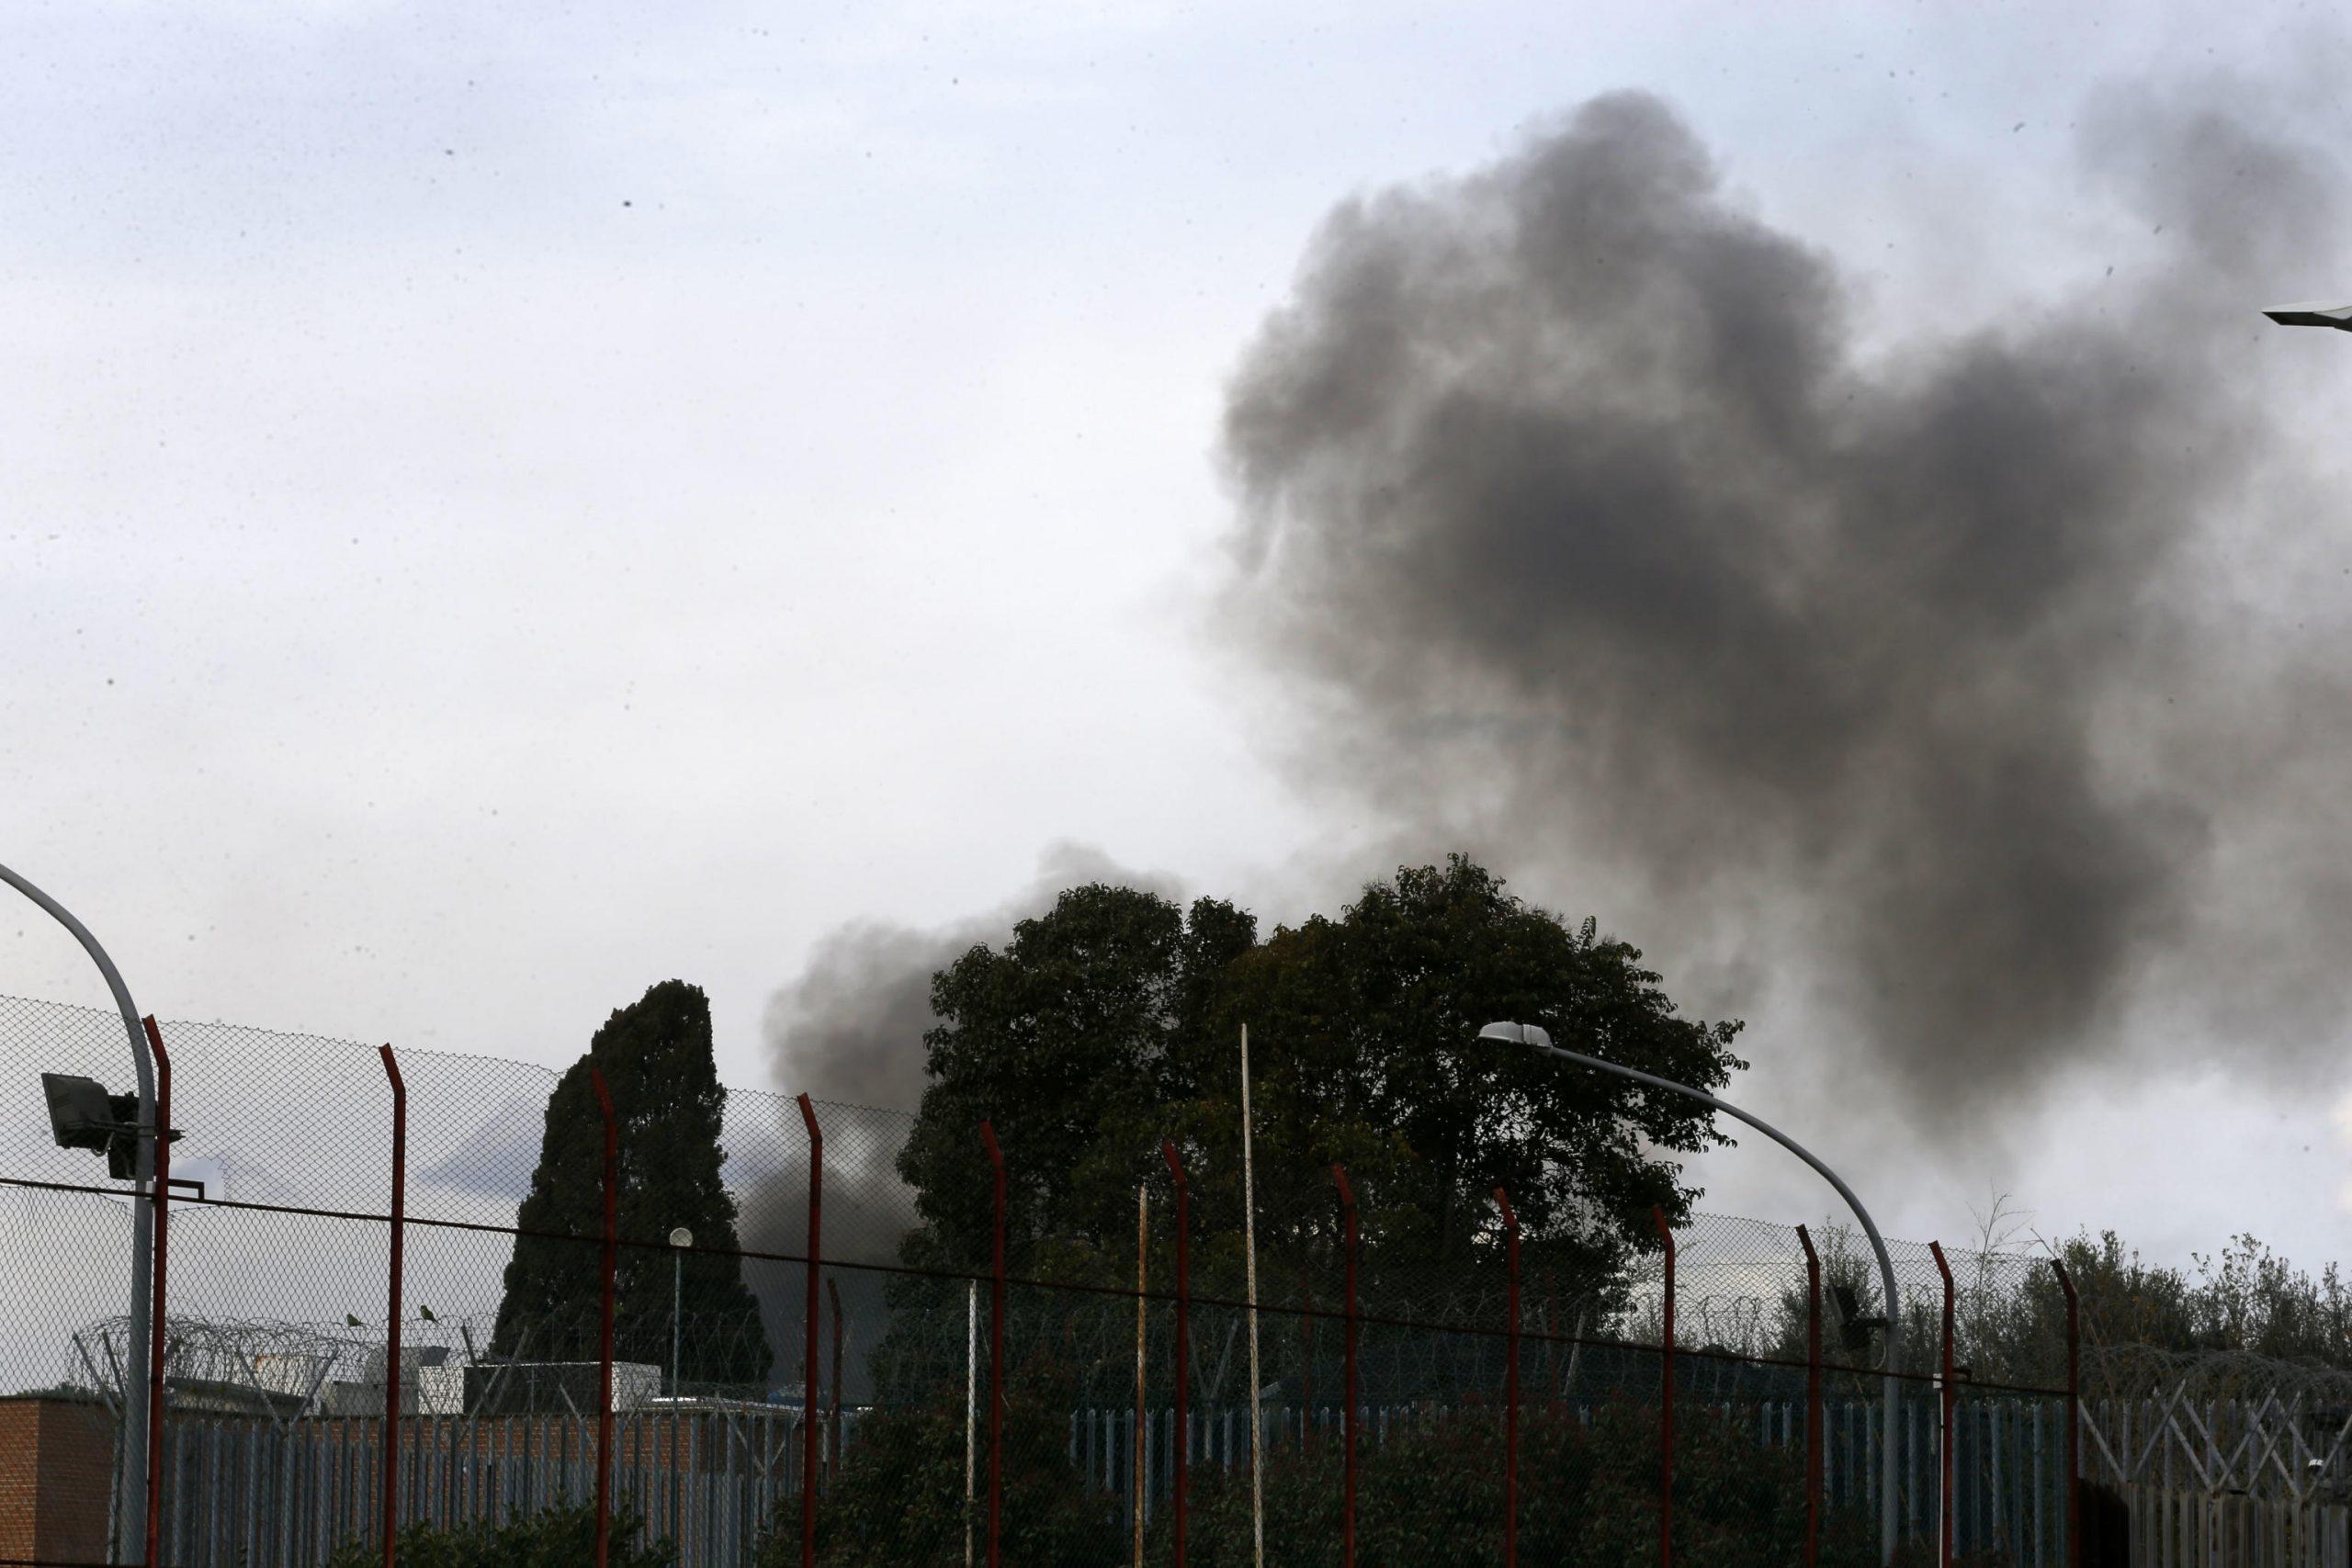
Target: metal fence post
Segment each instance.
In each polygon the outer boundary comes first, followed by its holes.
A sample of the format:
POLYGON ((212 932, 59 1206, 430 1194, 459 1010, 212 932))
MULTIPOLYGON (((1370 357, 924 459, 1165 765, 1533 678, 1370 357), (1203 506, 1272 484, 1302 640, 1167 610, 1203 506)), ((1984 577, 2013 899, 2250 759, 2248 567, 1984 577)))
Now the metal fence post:
POLYGON ((802 1434, 801 1561, 804 1568, 814 1568, 817 1511, 818 1413, 820 1310, 819 1293, 821 1224, 822 1134, 809 1096, 804 1092, 797 1097, 809 1141, 808 1254, 805 1270, 804 1337, 804 1404, 802 1434))
POLYGON ((606 1568, 609 1548, 615 1302, 617 1240, 618 1133, 616 1117, 602 1071, 592 1066, 591 1079, 604 1126, 600 1338, 600 1364, 594 1559, 596 1568, 606 1568))
POLYGON ((1929 1249, 1941 1276, 1942 1294, 1940 1326, 1940 1434, 1939 1563, 1946 1568, 1952 1563, 1954 1520, 1954 1418, 1955 1415, 1954 1362, 1954 1281, 1939 1243, 1930 1241, 1929 1249))
POLYGON ((1176 1199, 1175 1237, 1176 1252, 1176 1318, 1174 1357, 1174 1466, 1172 1534, 1174 1568, 1183 1568, 1186 1562, 1189 1445, 1187 1385, 1188 1371, 1189 1295, 1188 1244, 1189 1198, 1184 1167, 1172 1141, 1163 1141, 1163 1157, 1173 1177, 1176 1199))
POLYGON ((1355 1568, 1358 1313, 1357 1284, 1359 1234, 1356 1202, 1343 1167, 1336 1163, 1331 1167, 1341 1210, 1344 1269, 1343 1456, 1342 1568, 1355 1568))
POLYGON ((1505 1189, 1498 1186, 1493 1190, 1506 1226, 1508 1275, 1507 1296, 1508 1334, 1507 1337, 1503 1561, 1506 1568, 1516 1568, 1516 1556, 1519 1441, 1521 1327, 1520 1297, 1520 1229, 1505 1189))
POLYGON ((992 1235, 989 1524, 988 1529, 988 1561, 990 1568, 1001 1568, 1001 1539, 1003 1385, 1003 1329, 1006 1270, 1006 1177, 1003 1158, 990 1121, 983 1121, 980 1130, 991 1168, 993 1216, 992 1235))
POLYGON ((168 1247, 171 1072, 169 1057, 154 1018, 151 1014, 141 1021, 156 1066, 155 1121, 153 1134, 153 1260, 152 1277, 153 1297, 151 1317, 150 1372, 144 1552, 145 1568, 157 1568, 160 1562, 161 1495, 165 1445, 166 1269, 168 1247))
POLYGON ((1661 1209, 1653 1204, 1651 1216, 1664 1249, 1664 1281, 1662 1327, 1661 1489, 1659 1528, 1660 1562, 1664 1568, 1672 1568, 1672 1511, 1674 1466, 1675 1328, 1675 1242, 1661 1209))
POLYGON ((385 1568, 393 1568, 396 1559, 398 1468, 401 1408, 401 1338, 402 1315, 406 1127, 404 1083, 389 1043, 379 1046, 379 1055, 393 1095, 391 1186, 390 1190, 388 1327, 385 1370, 386 1404, 385 1438, 380 1456, 382 1504, 382 1559, 385 1568))
POLYGON ((1804 1562, 1810 1568, 1817 1562, 1823 1448, 1821 1305, 1821 1283, 1819 1258, 1805 1225, 1800 1224, 1795 1229, 1806 1258, 1808 1309, 1806 1406, 1806 1533, 1804 1562))
POLYGON ((2065 1510, 2068 1565, 2079 1568, 2082 1561, 2082 1523, 2080 1498, 2079 1426, 2081 1408, 2079 1376, 2079 1312, 2076 1290, 2061 1260, 2052 1258, 2050 1263, 2064 1292, 2066 1305, 2067 1377, 2066 1473, 2065 1510))

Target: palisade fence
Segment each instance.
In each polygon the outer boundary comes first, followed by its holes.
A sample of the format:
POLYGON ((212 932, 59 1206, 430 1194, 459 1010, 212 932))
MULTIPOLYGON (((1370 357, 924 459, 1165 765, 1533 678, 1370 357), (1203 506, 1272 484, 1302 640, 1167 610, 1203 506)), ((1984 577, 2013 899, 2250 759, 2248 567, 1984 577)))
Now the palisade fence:
MULTIPOLYGON (((2153 1428, 2079 1398, 2073 1289, 2048 1260, 1896 1243, 1903 1373, 1892 1431, 1882 1401, 1879 1274, 1856 1235, 1698 1215, 1596 1275, 1588 1235, 1521 1235, 1507 1192, 1465 1193, 1445 1224, 1461 1240, 1435 1268, 1427 1244, 1336 1168, 1310 1185, 1260 1170, 1255 1358, 1243 1277, 1238 1148, 1139 1148, 1132 1203, 1072 1235, 1025 1225, 1041 1194, 991 1126, 970 1128, 959 1180, 917 1194, 898 1168, 914 1123, 907 1114, 735 1089, 726 1102, 723 1179, 738 1208, 738 1247, 672 1248, 665 1222, 570 1236, 606 1286, 602 1303, 539 1321, 499 1314, 556 1074, 534 1066, 195 1022, 164 1023, 175 1176, 157 1229, 156 1344, 130 1344, 125 1314, 132 1196, 88 1154, 52 1146, 35 1074, 127 1078, 122 1023, 110 1013, 0 998, 0 1054, 12 1066, 0 1120, 0 1392, 81 1411, 108 1446, 125 1400, 162 1397, 155 1542, 111 1540, 107 1562, 295 1568, 378 1542, 387 1506, 400 1524, 503 1525, 560 1506, 585 1507, 691 1568, 743 1564, 1250 1562, 1252 1421, 1256 1421, 1268 1562, 1877 1563, 1883 1456, 1893 1444, 1906 1561, 2067 1564, 2079 1510, 2069 1454, 2123 1495, 2177 1477, 2117 1461, 2153 1428), (738 1269, 759 1311, 732 1318, 669 1311, 673 1269, 738 1269)), ((2300 1477, 2306 1513, 2334 1501, 2341 1443, 2300 1477)), ((605 1183, 628 1171, 627 1106, 612 1107, 605 1183)))

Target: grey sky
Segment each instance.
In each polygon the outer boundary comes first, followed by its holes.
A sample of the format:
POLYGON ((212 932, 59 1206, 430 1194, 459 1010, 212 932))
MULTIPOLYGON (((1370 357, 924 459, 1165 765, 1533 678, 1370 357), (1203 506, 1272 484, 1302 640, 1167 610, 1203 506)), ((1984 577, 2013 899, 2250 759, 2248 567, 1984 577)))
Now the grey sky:
MULTIPOLYGON (((1861 286, 1865 340, 1928 313, 1964 322, 2130 259, 2111 210, 2083 194, 2070 128, 2102 89, 2188 78, 2345 138, 2326 90, 2344 49, 2286 6, 2145 6, 2120 18, 2047 6, 1556 6, 978 5, 661 10, 636 7, 19 6, 0 18, 10 89, 0 100, 0 810, 6 856, 102 931, 150 1010, 559 1062, 649 981, 681 974, 711 989, 727 1077, 763 1084, 768 1001, 846 923, 956 929, 1023 897, 1057 846, 1074 844, 1283 918, 1397 857, 1443 852, 1352 797, 1299 791, 1280 763, 1286 708, 1203 614, 1235 511, 1214 460, 1227 383, 1334 204, 1361 190, 1481 167, 1593 94, 1633 86, 1661 96, 1721 161, 1731 199, 1831 254, 1861 286)), ((2153 997, 2132 1027, 2167 1039, 2162 1076, 2118 1097, 2111 1077, 2052 1086, 2065 1127, 1984 1128, 1956 1157, 1854 1123, 1801 987, 1718 952, 1671 953, 1553 861, 1480 842, 1525 892, 1650 945, 1678 991, 1751 1019, 1749 1098, 1876 1179, 1895 1230, 1955 1235, 1997 1181, 2053 1226, 2112 1223, 2167 1256, 2250 1226, 2311 1261, 2336 1254, 2349 1144, 2329 1118, 2349 1083, 2308 1072, 2235 1095, 2188 1065, 2225 1052, 2204 998, 2153 997)), ((2216 536, 2260 621, 2342 616, 2322 502, 2341 458, 2279 477, 2314 524, 2299 536, 2216 536)), ((2248 317, 2248 361, 2315 443, 2351 385, 2332 333, 2258 334, 2248 317)), ((28 908, 0 921, 0 991, 99 1000, 79 955, 28 908)), ((1710 1205, 1800 1218, 1819 1199, 1759 1149, 1712 1161, 1710 1205)), ((2336 254, 2244 305, 2352 288, 2336 254)))

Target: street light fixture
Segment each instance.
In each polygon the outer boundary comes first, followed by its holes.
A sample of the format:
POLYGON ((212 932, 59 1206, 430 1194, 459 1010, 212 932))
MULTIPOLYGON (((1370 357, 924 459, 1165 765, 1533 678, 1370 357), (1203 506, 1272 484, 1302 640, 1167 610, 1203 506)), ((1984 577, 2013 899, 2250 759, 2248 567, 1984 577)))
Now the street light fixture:
POLYGON ((1478 1039, 1525 1045, 1540 1053, 1688 1097, 1756 1128, 1797 1156, 1830 1183, 1852 1210, 1876 1254, 1882 1275, 1884 1303, 1884 1430, 1888 1438, 1883 1450, 1882 1513, 1883 1561, 1893 1562, 1898 1537, 1899 1472, 1894 1435, 1898 1429, 1899 1353, 1895 1322, 1897 1295, 1891 1259, 1880 1233, 1851 1189, 1825 1163, 1795 1141, 1752 1114, 1690 1086, 1555 1045, 1547 1030, 1538 1025, 1499 1021, 1480 1029, 1478 1039))
POLYGON ((2352 303, 2305 302, 2266 309, 2262 313, 2274 322, 2281 325, 2323 327, 2352 332, 2352 303))
POLYGON ((680 1393, 680 1329, 682 1297, 683 1252, 693 1246, 693 1235, 687 1227, 678 1226, 669 1233, 668 1241, 673 1250, 673 1307, 671 1395, 674 1404, 680 1393))

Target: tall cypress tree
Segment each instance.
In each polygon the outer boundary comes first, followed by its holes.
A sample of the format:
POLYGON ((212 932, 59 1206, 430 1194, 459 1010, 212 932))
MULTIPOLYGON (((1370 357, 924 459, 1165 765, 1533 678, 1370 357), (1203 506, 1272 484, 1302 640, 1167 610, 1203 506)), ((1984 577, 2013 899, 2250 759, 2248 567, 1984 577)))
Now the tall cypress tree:
MULTIPOLYGON (((493 1352, 530 1360, 594 1359, 600 1303, 603 1125, 589 1072, 601 1069, 618 1120, 618 1235, 655 1246, 620 1248, 615 1282, 617 1356, 667 1363, 673 1305, 673 1253, 663 1243, 673 1226, 690 1228, 698 1247, 737 1248, 737 1204, 722 1185, 720 1132, 727 1094, 716 1075, 708 1001, 700 987, 672 979, 651 987, 639 1002, 614 1011, 549 1095, 539 1161, 516 1224, 526 1234, 516 1238, 493 1337, 493 1352)), ((684 1258, 682 1378, 686 1383, 763 1382, 771 1359, 736 1258, 698 1253, 684 1258)))

